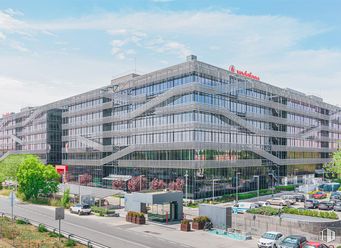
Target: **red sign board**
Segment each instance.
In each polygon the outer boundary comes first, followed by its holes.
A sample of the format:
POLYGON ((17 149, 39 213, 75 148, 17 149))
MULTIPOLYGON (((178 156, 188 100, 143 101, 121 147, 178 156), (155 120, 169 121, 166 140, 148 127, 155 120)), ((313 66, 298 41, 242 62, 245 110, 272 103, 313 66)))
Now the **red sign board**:
POLYGON ((235 73, 242 76, 247 77, 252 79, 257 80, 259 81, 260 79, 261 78, 257 76, 252 74, 252 73, 247 71, 243 71, 236 69, 234 65, 230 65, 229 67, 229 71, 233 73, 235 73))

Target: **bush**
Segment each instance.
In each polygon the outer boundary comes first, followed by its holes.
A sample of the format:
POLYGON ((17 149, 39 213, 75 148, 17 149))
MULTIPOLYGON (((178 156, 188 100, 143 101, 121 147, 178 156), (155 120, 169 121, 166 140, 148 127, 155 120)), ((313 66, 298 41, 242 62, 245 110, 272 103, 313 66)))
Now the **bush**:
POLYGON ((47 232, 48 231, 46 227, 44 226, 46 225, 40 224, 39 223, 38 230, 40 232, 47 232))
MULTIPOLYGON (((109 215, 111 214, 115 214, 115 210, 114 209, 110 209, 102 207, 100 207, 92 206, 91 209, 93 212, 99 214, 101 216, 109 215)), ((128 213, 129 215, 129 212, 128 213)))
POLYGON ((69 188, 65 190, 63 194, 63 196, 61 200, 61 203, 64 208, 69 208, 70 206, 70 190, 69 188))
POLYGON ((201 216, 193 218, 193 222, 201 223, 205 223, 210 222, 210 219, 206 216, 201 216))
POLYGON ((25 219, 17 219, 16 222, 16 224, 19 224, 24 225, 29 224, 29 221, 25 219))
POLYGON ((57 238, 58 237, 63 237, 63 236, 61 233, 59 236, 59 233, 51 232, 49 232, 49 237, 57 238))
POLYGON ((186 225, 190 223, 189 220, 185 219, 181 221, 181 224, 186 224, 186 225))
POLYGON ((49 201, 49 205, 57 207, 61 207, 62 205, 61 201, 56 199, 52 199, 49 201))
POLYGON ((72 247, 76 246, 76 242, 74 240, 70 239, 68 239, 65 245, 67 246, 65 247, 72 247))
POLYGON ((294 191, 296 189, 296 185, 290 185, 284 186, 284 185, 282 186, 275 186, 275 189, 281 191, 294 191))
POLYGON ((279 209, 274 208, 266 206, 258 208, 256 208, 247 210, 248 213, 255 214, 270 216, 278 215, 280 211, 279 210, 279 209))

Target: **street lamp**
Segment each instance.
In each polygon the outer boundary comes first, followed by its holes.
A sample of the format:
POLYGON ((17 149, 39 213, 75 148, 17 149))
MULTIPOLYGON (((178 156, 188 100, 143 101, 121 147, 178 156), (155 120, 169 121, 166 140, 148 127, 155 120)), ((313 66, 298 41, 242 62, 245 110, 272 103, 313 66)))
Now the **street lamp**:
POLYGON ((188 170, 186 170, 186 172, 184 176, 185 176, 185 192, 186 206, 188 202, 188 178, 189 174, 188 176, 188 170))
POLYGON ((145 175, 140 175, 140 193, 142 190, 142 177, 145 175))
POLYGON ((257 198, 259 202, 259 192, 260 184, 259 179, 260 181, 260 176, 258 175, 254 175, 254 178, 257 178, 257 198))
POLYGON ((79 202, 81 205, 81 184, 80 179, 82 175, 78 175, 79 190, 79 202))
POLYGON ((216 200, 215 199, 215 181, 218 181, 220 179, 214 179, 212 180, 213 182, 212 195, 212 201, 216 200))
POLYGON ((296 176, 298 169, 294 169, 294 181, 296 185, 298 183, 297 174, 296 176))
POLYGON ((240 172, 236 172, 236 203, 238 203, 238 192, 239 180, 238 175, 242 174, 240 172))

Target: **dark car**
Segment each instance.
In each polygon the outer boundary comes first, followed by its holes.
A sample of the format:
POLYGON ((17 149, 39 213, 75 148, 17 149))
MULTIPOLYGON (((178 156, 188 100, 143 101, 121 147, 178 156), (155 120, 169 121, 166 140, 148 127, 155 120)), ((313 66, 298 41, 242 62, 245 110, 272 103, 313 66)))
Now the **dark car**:
POLYGON ((304 204, 304 208, 309 209, 314 209, 318 207, 319 201, 318 201, 314 199, 310 199, 306 200, 304 204))
POLYGON ((301 194, 296 194, 298 195, 294 195, 294 196, 296 200, 296 202, 305 202, 306 198, 305 199, 305 195, 301 194))
POLYGON ((341 211, 341 201, 337 202, 336 202, 334 206, 334 211, 341 211))
POLYGON ((322 201, 324 202, 320 202, 318 206, 318 209, 321 210, 332 210, 334 208, 334 204, 332 202, 322 201))
POLYGON ((307 241, 306 237, 298 235, 290 235, 283 239, 279 244, 279 248, 302 248, 307 242, 307 241))
POLYGON ((341 201, 341 194, 332 194, 337 192, 333 192, 330 197, 330 200, 337 201, 341 201))

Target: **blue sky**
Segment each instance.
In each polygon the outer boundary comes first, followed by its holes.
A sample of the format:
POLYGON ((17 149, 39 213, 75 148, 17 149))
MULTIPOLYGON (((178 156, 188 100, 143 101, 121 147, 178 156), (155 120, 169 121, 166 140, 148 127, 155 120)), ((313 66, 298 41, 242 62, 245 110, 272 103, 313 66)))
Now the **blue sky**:
POLYGON ((111 78, 134 71, 135 59, 137 72, 144 73, 182 62, 189 53, 196 54, 199 60, 225 68, 231 64, 260 76, 263 81, 282 87, 292 88, 322 97, 328 102, 340 105, 341 74, 341 1, 335 0, 276 0, 239 0, 231 1, 181 0, 127 0, 123 1, 101 0, 20 1, 12 0, 0 0, 0 113, 18 111, 21 107, 39 105, 109 84, 111 78))

